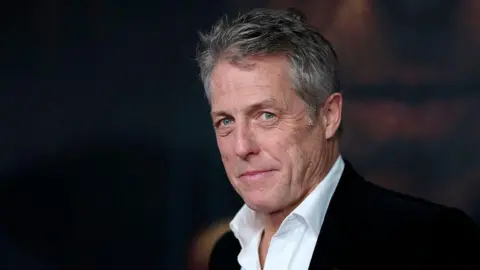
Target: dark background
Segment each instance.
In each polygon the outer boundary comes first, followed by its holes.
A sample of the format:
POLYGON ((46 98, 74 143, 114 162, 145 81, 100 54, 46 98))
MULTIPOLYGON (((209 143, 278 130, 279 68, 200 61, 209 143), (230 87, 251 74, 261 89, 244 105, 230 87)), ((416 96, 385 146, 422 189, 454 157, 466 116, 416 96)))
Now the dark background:
POLYGON ((480 104, 479 85, 480 25, 476 16, 480 5, 472 1, 388 1, 384 0, 260 1, 49 1, 16 1, 2 7, 0 118, 0 269, 186 269, 187 253, 194 237, 215 221, 233 216, 241 204, 224 175, 217 151, 206 102, 194 59, 198 30, 207 29, 221 15, 260 6, 280 7, 295 6, 305 11, 312 21, 335 45, 340 58, 345 99, 343 153, 369 180, 386 187, 462 209, 480 222, 480 155, 478 149, 480 134, 480 104))

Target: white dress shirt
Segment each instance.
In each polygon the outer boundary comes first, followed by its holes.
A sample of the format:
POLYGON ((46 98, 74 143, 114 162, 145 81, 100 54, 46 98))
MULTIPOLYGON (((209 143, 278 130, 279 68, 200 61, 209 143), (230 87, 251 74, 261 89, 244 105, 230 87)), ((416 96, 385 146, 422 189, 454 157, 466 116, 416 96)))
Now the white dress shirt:
MULTIPOLYGON (((272 238, 269 247, 263 270, 297 270, 308 269, 329 203, 342 174, 345 165, 343 159, 339 156, 334 165, 326 176, 309 195, 305 198, 303 202, 288 215, 272 238)), ((261 237, 264 229, 262 222, 253 210, 244 205, 236 215, 230 224, 230 227, 235 236, 239 241, 242 249, 238 256, 238 260, 242 270, 260 270, 261 268, 258 251, 261 237)))

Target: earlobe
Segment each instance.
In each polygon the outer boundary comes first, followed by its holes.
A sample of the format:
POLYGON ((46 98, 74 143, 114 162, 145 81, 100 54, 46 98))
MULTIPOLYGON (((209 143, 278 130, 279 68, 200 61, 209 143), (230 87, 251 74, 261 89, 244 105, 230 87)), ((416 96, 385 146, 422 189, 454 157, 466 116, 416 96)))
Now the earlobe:
POLYGON ((339 93, 335 93, 330 95, 325 104, 324 111, 324 117, 325 135, 326 139, 330 139, 336 135, 338 129, 339 129, 342 116, 343 96, 339 93))

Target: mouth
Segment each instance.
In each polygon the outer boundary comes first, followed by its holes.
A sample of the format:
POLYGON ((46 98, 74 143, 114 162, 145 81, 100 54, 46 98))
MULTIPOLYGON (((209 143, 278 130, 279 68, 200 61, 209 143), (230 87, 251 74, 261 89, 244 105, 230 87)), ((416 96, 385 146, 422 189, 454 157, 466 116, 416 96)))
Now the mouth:
POLYGON ((242 173, 238 178, 244 181, 249 181, 260 180, 271 175, 274 171, 275 170, 257 170, 253 171, 249 171, 242 173))

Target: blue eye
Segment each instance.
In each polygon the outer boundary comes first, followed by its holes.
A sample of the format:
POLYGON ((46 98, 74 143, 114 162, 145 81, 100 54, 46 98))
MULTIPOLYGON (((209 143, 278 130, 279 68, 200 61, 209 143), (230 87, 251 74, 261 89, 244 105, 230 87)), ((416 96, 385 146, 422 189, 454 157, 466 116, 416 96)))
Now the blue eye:
POLYGON ((232 120, 228 118, 225 118, 221 120, 220 123, 220 124, 225 126, 226 125, 231 124, 232 120))
POLYGON ((262 116, 267 120, 273 119, 275 116, 274 114, 268 112, 264 112, 263 114, 262 112, 262 116))

